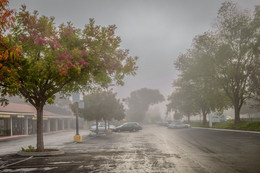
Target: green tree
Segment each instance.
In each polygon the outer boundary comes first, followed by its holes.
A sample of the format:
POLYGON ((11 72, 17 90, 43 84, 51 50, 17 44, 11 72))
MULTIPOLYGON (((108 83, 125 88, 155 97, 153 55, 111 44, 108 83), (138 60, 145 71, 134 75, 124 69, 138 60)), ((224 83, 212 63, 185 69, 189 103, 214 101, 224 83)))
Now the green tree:
POLYGON ((162 120, 161 115, 160 109, 159 106, 150 106, 147 112, 146 111, 146 115, 149 120, 149 122, 154 123, 155 123, 162 120))
POLYGON ((244 10, 240 10, 234 3, 228 2, 224 2, 218 12, 217 31, 215 47, 216 45, 217 49, 212 61, 214 62, 215 78, 219 83, 231 101, 234 109, 235 114, 235 118, 234 123, 237 124, 240 122, 240 111, 242 106, 246 101, 246 100, 252 96, 252 91, 250 91, 250 84, 252 84, 252 79, 258 75, 256 70, 260 67, 257 67, 257 62, 259 62, 259 54, 254 54, 254 44, 256 40, 255 36, 258 31, 253 27, 254 21, 252 17, 248 11, 244 10))
POLYGON ((254 99, 251 99, 247 100, 247 102, 245 104, 244 103, 241 109, 241 114, 247 114, 249 118, 250 118, 252 114, 256 114, 256 113, 260 112, 260 111, 259 107, 255 106, 257 105, 257 101, 254 99))
MULTIPOLYGON (((197 93, 202 99, 196 100, 197 103, 201 102, 207 112, 212 111, 216 108, 221 108, 232 105, 234 109, 235 118, 234 123, 237 124, 240 122, 240 110, 242 106, 247 100, 253 96, 258 97, 259 95, 259 40, 259 7, 256 8, 254 17, 252 17, 248 11, 239 9, 233 2, 224 2, 218 12, 218 19, 216 25, 217 30, 213 33, 205 33, 195 38, 192 49, 185 54, 179 57, 176 64, 177 69, 181 71, 181 78, 189 84, 198 88, 194 91, 202 91, 197 93), (222 94, 225 93, 226 97, 222 94), (227 97, 229 101, 225 98, 227 97)), ((203 117, 203 121, 205 124, 205 120, 203 117)))
POLYGON ((102 27, 94 24, 94 19, 90 19, 90 23, 82 30, 75 28, 70 22, 66 24, 62 24, 56 29, 53 17, 39 16, 37 10, 32 14, 27 11, 25 6, 23 6, 17 16, 17 23, 13 28, 9 37, 13 44, 22 45, 22 52, 18 63, 14 64, 3 63, 3 65, 0 69, 1 74, 7 69, 10 69, 10 73, 6 73, 1 76, 0 83, 1 95, 18 95, 23 97, 37 109, 37 151, 44 151, 43 134, 43 108, 46 103, 53 103, 55 93, 61 93, 66 94, 80 90, 82 91, 91 89, 97 86, 105 87, 114 81, 118 84, 123 85, 123 79, 125 75, 134 75, 137 68, 136 63, 137 57, 130 57, 128 50, 119 49, 121 40, 119 36, 115 36, 115 26, 102 27))
MULTIPOLYGON (((183 115, 180 113, 176 111, 175 112, 173 116, 174 120, 179 121, 183 118, 183 115)), ((190 121, 189 119, 188 121, 190 121)))
POLYGON ((200 35, 194 38, 192 49, 188 50, 185 54, 180 55, 177 59, 174 64, 176 69, 180 71, 179 78, 174 82, 175 92, 168 99, 170 102, 168 106, 168 110, 177 110, 188 117, 189 120, 190 115, 200 113, 203 115, 203 124, 206 124, 207 120, 207 114, 212 111, 221 110, 227 107, 229 104, 223 90, 219 86, 219 85, 214 78, 215 73, 211 59, 214 54, 215 48, 213 39, 210 33, 205 33, 202 35, 200 35))
POLYGON ((96 122, 96 133, 98 133, 98 122, 102 120, 105 121, 105 125, 107 121, 111 121, 112 119, 121 120, 123 119, 125 115, 124 110, 125 112, 123 105, 120 101, 120 100, 116 98, 116 94, 111 91, 97 91, 90 94, 84 96, 83 101, 84 99, 84 109, 80 109, 81 114, 80 114, 85 120, 89 120, 90 121, 95 120, 96 122))
POLYGON ((127 117, 128 120, 133 121, 143 122, 146 112, 148 109, 150 105, 156 104, 160 102, 164 101, 164 99, 163 95, 160 94, 159 90, 155 89, 142 88, 142 89, 137 90, 130 93, 130 97, 126 98, 125 101, 126 102, 128 106, 127 117))
POLYGON ((176 117, 179 121, 179 117, 181 119, 183 115, 184 115, 188 117, 188 121, 190 121, 190 116, 193 115, 197 114, 199 111, 197 107, 195 106, 197 106, 193 96, 192 90, 186 90, 182 88, 176 88, 176 89, 168 98, 169 103, 167 105, 167 113, 174 111, 174 119, 176 119, 176 117))
POLYGON ((254 31, 254 37, 255 41, 253 45, 253 53, 256 57, 256 60, 254 66, 254 72, 250 77, 251 81, 250 86, 250 88, 253 94, 253 96, 252 98, 254 103, 253 107, 257 108, 255 109, 260 109, 260 70, 260 48, 259 50, 260 44, 260 31, 259 33, 260 27, 260 6, 256 6, 255 9, 254 14, 254 18, 252 23, 251 24, 252 27, 254 31))

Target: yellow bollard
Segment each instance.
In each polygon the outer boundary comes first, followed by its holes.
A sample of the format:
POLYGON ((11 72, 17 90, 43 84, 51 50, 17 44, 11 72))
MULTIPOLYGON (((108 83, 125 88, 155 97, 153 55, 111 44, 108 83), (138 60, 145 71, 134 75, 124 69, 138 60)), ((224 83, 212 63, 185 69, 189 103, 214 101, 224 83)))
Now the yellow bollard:
POLYGON ((82 136, 80 135, 75 135, 74 138, 74 142, 78 142, 78 143, 82 142, 82 136))

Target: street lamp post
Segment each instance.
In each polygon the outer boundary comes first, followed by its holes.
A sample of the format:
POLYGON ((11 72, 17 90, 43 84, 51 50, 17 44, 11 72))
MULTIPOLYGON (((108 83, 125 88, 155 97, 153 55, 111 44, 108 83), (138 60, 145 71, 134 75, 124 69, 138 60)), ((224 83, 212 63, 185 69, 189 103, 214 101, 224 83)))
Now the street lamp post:
POLYGON ((80 100, 80 93, 72 93, 72 101, 75 102, 75 106, 76 122, 76 135, 74 137, 74 142, 82 142, 82 137, 79 133, 78 120, 78 107, 80 100))
POLYGON ((76 135, 79 135, 79 131, 78 120, 78 107, 77 103, 75 108, 76 116, 76 135))

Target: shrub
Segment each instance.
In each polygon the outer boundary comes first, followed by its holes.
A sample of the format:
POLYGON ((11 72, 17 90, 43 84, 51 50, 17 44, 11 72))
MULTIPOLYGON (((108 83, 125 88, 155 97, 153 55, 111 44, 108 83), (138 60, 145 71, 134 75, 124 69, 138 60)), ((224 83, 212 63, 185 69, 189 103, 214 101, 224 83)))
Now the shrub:
POLYGON ((204 126, 202 122, 190 122, 189 124, 193 127, 209 127, 209 125, 207 122, 204 126))
POLYGON ((233 121, 225 121, 227 122, 223 122, 215 123, 213 124, 213 128, 231 129, 240 130, 256 131, 260 131, 260 122, 254 121, 256 122, 246 121, 242 121, 237 125, 235 126, 233 121))
MULTIPOLYGON (((253 131, 260 131, 260 121, 242 121, 237 125, 235 127, 233 119, 229 121, 223 122, 219 122, 213 123, 212 128, 227 129, 242 130, 253 131)), ((190 125, 194 127, 209 127, 208 123, 205 125, 204 125, 200 122, 191 122, 190 125)))
POLYGON ((26 149, 22 147, 21 146, 21 151, 24 152, 36 152, 36 149, 32 146, 30 145, 29 144, 28 149, 26 149))

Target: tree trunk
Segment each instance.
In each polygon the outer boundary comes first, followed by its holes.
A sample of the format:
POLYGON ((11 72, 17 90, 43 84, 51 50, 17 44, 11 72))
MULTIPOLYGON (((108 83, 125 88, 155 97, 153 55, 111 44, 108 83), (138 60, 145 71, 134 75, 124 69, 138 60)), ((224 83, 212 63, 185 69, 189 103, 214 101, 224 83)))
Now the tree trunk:
POLYGON ((235 126, 239 124, 240 122, 240 114, 239 103, 238 102, 234 104, 234 109, 235 115, 234 124, 235 126))
POLYGON ((207 121, 207 115, 206 111, 203 110, 202 112, 203 116, 203 125, 206 125, 207 121))
POLYGON ((98 134, 98 120, 96 118, 96 134, 98 134))
POLYGON ((107 130, 107 121, 105 120, 104 119, 105 123, 105 133, 107 130))
POLYGON ((44 147, 43 134, 43 107, 45 106, 40 106, 36 108, 37 112, 37 151, 40 152, 44 151, 44 147))
POLYGON ((190 123, 190 115, 186 115, 188 116, 188 123, 190 123))

